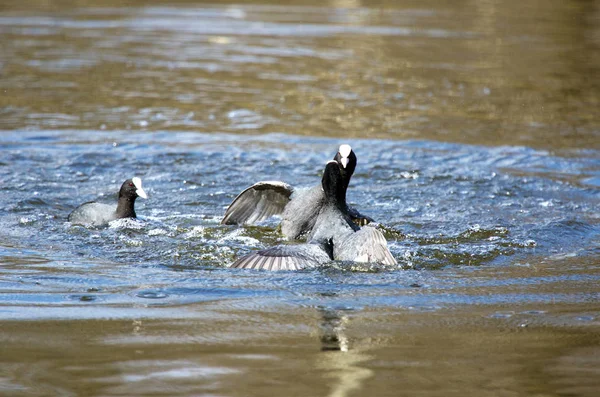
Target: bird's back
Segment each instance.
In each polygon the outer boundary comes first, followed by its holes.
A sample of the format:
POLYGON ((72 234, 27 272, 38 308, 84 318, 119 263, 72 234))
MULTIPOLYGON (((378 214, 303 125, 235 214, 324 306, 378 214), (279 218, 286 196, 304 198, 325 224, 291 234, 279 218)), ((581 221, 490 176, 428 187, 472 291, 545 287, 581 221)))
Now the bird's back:
POLYGON ((283 235, 290 240, 302 238, 313 229, 318 215, 324 202, 324 194, 320 185, 310 188, 297 190, 292 196, 282 215, 281 230, 283 235))
POLYGON ((68 216, 68 221, 75 224, 94 225, 99 225, 107 223, 117 218, 116 210, 115 206, 96 202, 89 202, 78 207, 68 216))

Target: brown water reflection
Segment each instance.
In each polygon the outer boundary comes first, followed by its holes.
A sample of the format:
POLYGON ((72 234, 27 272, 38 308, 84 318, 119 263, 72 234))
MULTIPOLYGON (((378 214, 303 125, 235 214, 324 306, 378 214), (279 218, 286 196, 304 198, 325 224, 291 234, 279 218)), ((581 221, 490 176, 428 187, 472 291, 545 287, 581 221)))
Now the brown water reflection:
POLYGON ((2 128, 43 128, 175 130, 248 133, 283 132, 300 135, 400 138, 419 138, 492 145, 514 144, 558 149, 598 147, 599 133, 600 2, 533 1, 387 2, 340 0, 323 3, 303 2, 293 6, 253 2, 205 4, 187 1, 172 7, 149 1, 133 1, 123 8, 120 2, 103 2, 103 7, 89 7, 86 2, 5 2, 0 7, 0 27, 3 32, 0 109, 2 128))
MULTIPOLYGON (((481 396, 546 396, 563 395, 596 396, 600 371, 600 346, 598 322, 576 327, 534 325, 527 327, 490 316, 490 310, 484 307, 423 313, 416 313, 386 309, 339 314, 346 317, 343 332, 353 347, 346 351, 322 350, 318 335, 323 332, 322 320, 313 309, 291 309, 288 313, 230 312, 223 317, 217 304, 195 308, 204 312, 204 318, 193 320, 151 320, 44 321, 29 323, 4 322, 0 334, 2 341, 2 392, 14 396, 38 395, 201 395, 255 396, 274 395, 312 396, 405 395, 452 396, 476 395, 481 396), (239 332, 262 322, 264 332, 239 332)), ((553 305, 545 307, 549 315, 560 319, 583 306, 553 305)), ((521 307, 522 316, 535 317, 538 312, 521 307)), ((598 310, 593 304, 587 309, 598 310)))
MULTIPOLYGON (((293 304, 289 299, 228 299, 176 304, 145 304, 139 300, 111 305, 96 301, 60 305, 38 299, 39 318, 34 321, 3 320, 0 329, 0 394, 14 396, 63 395, 114 396, 181 395, 257 396, 272 395, 312 396, 413 395, 436 396, 595 396, 600 385, 600 327, 597 289, 593 283, 600 269, 593 261, 569 258, 532 266, 485 267, 436 273, 438 287, 423 286, 397 294, 422 295, 439 307, 393 306, 353 308, 333 303, 328 307, 293 304), (550 302, 549 294, 562 302, 550 302), (561 283, 546 281, 560 277, 561 283)), ((26 317, 36 313, 31 305, 21 308, 26 317)), ((4 306, 3 312, 19 309, 18 302, 4 306)))
MULTIPOLYGON (((276 396, 596 396, 600 387, 600 351, 597 217, 592 213, 598 197, 595 151, 570 150, 600 148, 600 1, 362 1, 358 0, 300 1, 285 5, 273 1, 203 2, 105 1, 99 6, 86 1, 7 0, 0 3, 0 130, 34 130, 21 141, 11 137, 10 161, 0 158, 4 177, 17 165, 27 174, 6 189, 29 206, 24 216, 14 200, 1 200, 17 221, 1 248, 12 247, 1 259, 0 395, 131 396, 135 395, 276 396), (139 142, 124 141, 124 151, 107 155, 97 142, 132 131, 150 131, 252 134, 283 133, 304 136, 357 137, 436 140, 470 144, 530 146, 558 151, 561 160, 523 149, 493 154, 489 165, 476 167, 476 178, 464 171, 464 161, 484 162, 470 150, 445 157, 453 166, 428 175, 422 147, 414 163, 408 148, 397 148, 405 174, 449 181, 430 194, 427 185, 413 202, 442 209, 431 213, 460 224, 457 231, 423 241, 424 245, 441 245, 421 254, 438 256, 432 271, 406 271, 406 279, 369 279, 364 285, 334 273, 330 296, 316 288, 303 295, 296 284, 260 285, 260 275, 217 274, 203 286, 187 262, 178 268, 179 255, 173 245, 154 247, 162 252, 144 257, 131 247, 114 248, 106 262, 74 246, 71 253, 61 248, 82 242, 62 222, 69 205, 60 163, 51 158, 57 147, 77 141, 81 165, 68 168, 83 180, 102 174, 94 195, 110 183, 112 158, 132 147, 149 145, 147 163, 133 169, 147 171, 155 193, 174 191, 189 181, 212 197, 203 201, 200 193, 167 209, 192 220, 167 224, 177 230, 188 260, 215 251, 215 239, 185 241, 185 235, 204 231, 198 202, 215 212, 230 187, 215 188, 215 182, 240 178, 222 170, 230 136, 218 144, 217 171, 194 165, 214 153, 192 138, 177 144, 197 149, 188 159, 185 147, 162 154, 173 142, 135 135, 139 142), (477 209, 499 216, 488 224, 503 232, 469 240, 483 249, 475 265, 469 261, 478 251, 457 251, 447 242, 479 231, 477 209), (41 163, 54 167, 36 187, 48 196, 28 202, 26 182, 41 163), (462 194, 476 210, 454 213, 457 201, 439 197, 447 190, 462 194), (513 233, 521 240, 504 250, 485 251, 485 244, 513 233), (37 161, 27 166, 28 152, 55 138, 57 143, 37 150, 37 161), (519 232, 523 222, 529 232, 539 225, 538 242, 519 232), (569 216, 551 210, 527 212, 534 206, 565 209, 569 216), (238 286, 218 284, 225 277, 240 277, 238 286), (37 228, 50 230, 36 239, 14 237, 36 233, 37 228), (513 173, 522 179, 485 184, 498 175, 509 180, 513 173), (494 201, 494 196, 516 193, 515 199, 494 201), (568 166, 567 157, 593 160, 568 166), (36 130, 68 130, 36 137, 36 130), (552 245, 586 240, 575 247, 552 245), (154 160, 172 161, 164 170, 154 160), (553 232, 572 235, 553 239, 553 232)), ((371 175, 380 175, 379 190, 394 175, 374 166, 354 179, 364 187, 371 175)), ((399 195, 389 195, 385 215, 398 210, 399 195)), ((279 159, 294 151, 297 142, 287 143, 279 159)), ((144 214, 161 209, 150 201, 144 214)), ((405 195, 420 186, 406 183, 405 195)), ((94 255, 108 248, 97 243, 94 255)), ((400 253, 411 255, 409 244, 400 253)))

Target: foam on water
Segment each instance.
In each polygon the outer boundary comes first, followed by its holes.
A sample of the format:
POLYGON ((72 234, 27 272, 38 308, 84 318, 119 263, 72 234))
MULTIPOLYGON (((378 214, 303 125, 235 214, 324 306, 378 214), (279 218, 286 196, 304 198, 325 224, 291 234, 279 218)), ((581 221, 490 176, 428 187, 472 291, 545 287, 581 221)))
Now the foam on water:
MULTIPOLYGON (((288 290, 287 300, 303 305, 310 301, 338 302, 351 306, 369 306, 443 307, 456 304, 559 300, 567 302, 585 298, 587 291, 533 295, 528 289, 516 294, 512 290, 518 279, 486 281, 485 286, 497 284, 497 295, 457 294, 451 291, 461 288, 461 273, 478 266, 497 268, 546 265, 547 261, 595 258, 599 232, 596 210, 597 193, 581 183, 581 176, 564 177, 566 170, 584 170, 587 176, 600 173, 596 160, 587 156, 565 159, 526 148, 491 148, 420 141, 350 140, 360 162, 348 192, 349 201, 378 221, 399 264, 398 268, 338 263, 307 272, 284 273, 244 272, 225 268, 240 255, 281 242, 276 217, 257 226, 239 228, 219 224, 220 217, 234 196, 254 181, 277 178, 297 186, 312 186, 320 182, 319 171, 339 146, 339 140, 278 136, 250 137, 233 141, 229 135, 131 134, 118 146, 106 145, 120 134, 104 132, 106 140, 81 145, 72 142, 68 131, 9 134, 1 139, 7 144, 2 154, 14 164, 12 173, 3 172, 4 182, 0 205, 8 213, 2 220, 4 250, 3 262, 15 264, 2 270, 7 284, 30 278, 10 297, 13 306, 20 293, 27 305, 36 299, 51 305, 72 305, 72 299, 48 299, 48 293, 62 290, 70 296, 86 296, 85 303, 96 307, 117 301, 133 305, 151 295, 128 293, 141 287, 162 292, 151 299, 165 305, 176 303, 168 286, 236 286, 268 302, 276 291, 288 290), (115 220, 106 227, 71 226, 66 220, 69 211, 80 203, 94 199, 111 202, 118 188, 118 181, 133 174, 142 176, 152 198, 135 202, 139 219, 115 220), (48 171, 33 180, 26 178, 47 163, 45 152, 52 151, 54 163, 61 165, 60 172, 48 171), (23 276, 18 270, 31 270, 30 255, 18 253, 35 246, 35 257, 44 259, 35 276, 23 276), (83 281, 81 289, 60 287, 75 275, 83 281), (222 167, 223 159, 233 152, 239 153, 229 167, 222 167), (110 155, 112 167, 97 168, 110 155), (185 274, 185 281, 176 282, 172 277, 185 274), (413 294, 425 287, 430 295, 413 294), (44 280, 32 291, 26 286, 44 280), (20 156, 25 146, 32 156, 20 156), (118 279, 118 287, 105 282, 118 279), (426 275, 428 282, 413 281, 426 275), (434 284, 441 295, 431 294, 434 284), (277 159, 277 167, 272 167, 270 159, 277 159), (196 189, 180 189, 193 183, 196 189), (89 288, 98 288, 98 292, 87 293, 89 288), (303 162, 295 161, 302 152, 303 162), (425 285, 416 289, 408 286, 425 285)), ((578 283, 598 278, 595 270, 570 279, 555 275, 556 282, 578 283)), ((188 288, 184 301, 205 300, 205 289, 188 288)), ((224 289, 218 299, 238 299, 233 290, 224 289)))

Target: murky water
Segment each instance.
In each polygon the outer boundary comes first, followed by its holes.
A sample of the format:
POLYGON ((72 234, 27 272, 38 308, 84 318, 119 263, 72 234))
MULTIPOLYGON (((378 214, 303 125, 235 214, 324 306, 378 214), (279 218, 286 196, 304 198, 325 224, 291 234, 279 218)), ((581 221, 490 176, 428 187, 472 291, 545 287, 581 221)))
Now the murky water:
POLYGON ((339 1, 291 5, 245 2, 237 5, 184 2, 169 6, 141 1, 90 7, 76 1, 61 5, 33 1, 0 3, 0 315, 0 395, 218 395, 222 396, 305 395, 550 396, 595 396, 600 388, 600 118, 597 112, 600 94, 600 2, 369 2, 339 1), (340 143, 351 143, 360 161, 349 191, 349 202, 382 223, 398 268, 333 264, 311 271, 270 273, 226 269, 238 255, 280 242, 276 219, 248 229, 218 225, 226 207, 245 186, 262 179, 280 179, 299 187, 316 185, 325 162, 333 156, 340 143), (115 221, 107 227, 89 228, 68 224, 66 217, 75 206, 90 199, 112 203, 122 180, 139 175, 150 198, 135 202, 139 220, 115 221))

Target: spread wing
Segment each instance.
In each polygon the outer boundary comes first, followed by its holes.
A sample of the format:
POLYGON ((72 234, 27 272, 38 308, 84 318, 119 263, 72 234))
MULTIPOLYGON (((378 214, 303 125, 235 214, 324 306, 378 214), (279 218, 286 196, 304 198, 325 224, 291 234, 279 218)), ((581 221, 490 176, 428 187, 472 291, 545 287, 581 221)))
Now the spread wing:
POLYGON ((334 242, 334 259, 344 261, 350 261, 368 263, 380 263, 386 265, 396 265, 397 262, 388 249, 387 242, 383 234, 378 230, 372 227, 367 226, 346 237, 342 242, 334 242))
POLYGON ((309 243, 310 244, 290 245, 281 245, 254 252, 236 260, 230 267, 236 268, 271 270, 298 270, 317 266, 331 261, 331 257, 322 245, 309 243))
POLYGON ((254 184, 243 191, 238 195, 227 209, 223 218, 220 224, 252 224, 266 219, 274 215, 281 214, 288 203, 293 192, 293 187, 283 182, 275 181, 262 181, 254 184))

